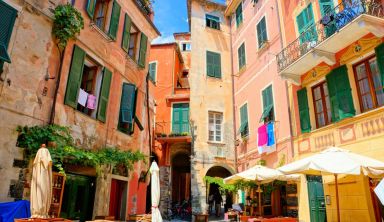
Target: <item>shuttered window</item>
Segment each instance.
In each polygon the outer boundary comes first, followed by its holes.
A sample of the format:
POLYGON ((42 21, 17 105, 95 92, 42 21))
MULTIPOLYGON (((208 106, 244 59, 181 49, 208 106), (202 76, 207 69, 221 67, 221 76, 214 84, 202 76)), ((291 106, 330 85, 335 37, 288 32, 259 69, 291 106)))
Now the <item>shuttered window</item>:
POLYGON ((118 129, 126 133, 132 134, 133 132, 134 126, 134 122, 137 98, 137 88, 134 84, 128 83, 123 83, 122 91, 120 108, 119 119, 118 129))
POLYGON ((207 75, 210 77, 221 78, 221 55, 218 53, 207 51, 206 54, 206 63, 207 75))
POLYGON ((343 119, 347 117, 355 116, 355 111, 352 97, 350 84, 348 76, 347 67, 343 65, 331 71, 326 77, 331 105, 332 115, 332 123, 343 119))
POLYGON ((302 88, 302 89, 297 91, 298 104, 299 108, 300 124, 301 132, 303 133, 310 132, 311 130, 310 120, 310 116, 308 102, 307 94, 307 90, 306 88, 302 88))
POLYGON ((94 17, 96 2, 97 0, 87 0, 87 4, 86 9, 88 15, 92 20, 94 17))
POLYGON ((238 28, 242 23, 243 21, 243 16, 242 3, 240 3, 236 9, 235 15, 236 19, 236 24, 238 28))
POLYGON ((223 113, 215 112, 209 112, 209 123, 208 128, 209 141, 218 142, 222 142, 222 129, 223 117, 223 113))
POLYGON ((152 62, 150 63, 149 64, 149 78, 154 84, 156 81, 157 65, 157 62, 152 62))
POLYGON ((130 37, 131 24, 131 20, 127 13, 126 15, 125 13, 124 26, 122 41, 121 45, 122 49, 128 53, 130 37))
POLYGON ((246 64, 245 48, 245 44, 243 43, 238 49, 238 60, 239 70, 241 70, 246 64))
MULTIPOLYGON (((375 48, 376 57, 377 61, 378 68, 380 75, 381 81, 381 85, 384 86, 384 43, 381 43, 380 45, 375 48)), ((384 92, 384 88, 383 86, 383 90, 384 92)))
POLYGON ((214 29, 220 30, 220 19, 219 17, 207 14, 206 17, 206 26, 214 29))
POLYGON ((189 134, 189 104, 187 103, 179 103, 173 105, 172 120, 172 133, 176 134, 187 133, 189 134))
POLYGON ((0 0, 0 13, 1 17, 0 22, 0 72, 2 69, 4 61, 5 62, 11 63, 11 60, 9 55, 7 51, 9 42, 11 37, 15 21, 17 15, 17 11, 13 8, 4 2, 0 0))
POLYGON ((145 68, 147 47, 147 43, 148 39, 146 35, 143 33, 141 33, 140 47, 139 56, 139 60, 138 62, 140 67, 145 68))
POLYGON ((263 110, 263 112, 260 121, 268 122, 269 121, 273 121, 274 119, 274 115, 273 100, 273 96, 272 85, 270 85, 262 91, 263 110))
POLYGON ((310 4, 296 17, 296 21, 298 28, 298 29, 300 36, 300 43, 310 42, 315 41, 317 40, 317 36, 316 27, 313 25, 315 24, 312 6, 312 4, 310 4))
POLYGON ((98 108, 97 119, 103 122, 107 121, 106 120, 107 110, 109 98, 110 88, 111 83, 112 79, 112 72, 106 68, 104 68, 103 75, 102 83, 100 92, 99 103, 98 108))
POLYGON ((244 104, 240 109, 240 126, 239 131, 242 137, 248 136, 249 134, 248 117, 248 111, 247 104, 244 104))
POLYGON ((110 21, 109 29, 108 33, 110 37, 114 40, 116 39, 118 28, 120 15, 121 7, 115 0, 113 3, 113 4, 111 16, 110 21))
POLYGON ((267 40, 267 35, 266 20, 264 16, 257 25, 257 33, 258 43, 258 47, 261 48, 267 40))
POLYGON ((65 104, 71 106, 71 107, 76 109, 78 101, 78 94, 82 77, 84 64, 85 57, 86 55, 84 51, 79 47, 75 45, 73 50, 72 59, 71 65, 68 77, 66 92, 65 97, 65 104))

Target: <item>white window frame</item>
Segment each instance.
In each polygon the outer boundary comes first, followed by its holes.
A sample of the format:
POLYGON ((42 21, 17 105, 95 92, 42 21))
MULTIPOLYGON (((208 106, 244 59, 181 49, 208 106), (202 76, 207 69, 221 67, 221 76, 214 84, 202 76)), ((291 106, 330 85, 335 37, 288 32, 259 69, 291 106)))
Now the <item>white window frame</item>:
POLYGON ((222 143, 223 141, 223 129, 224 113, 222 112, 213 111, 209 111, 208 114, 208 141, 211 142, 218 143, 222 143), (217 115, 221 115, 220 131, 220 140, 216 140, 216 136, 218 136, 219 135, 217 132, 216 125, 217 115), (214 130, 211 130, 211 122, 210 124, 211 115, 213 115, 213 124, 214 130), (210 132, 213 132, 213 140, 211 140, 210 136, 210 132))
POLYGON ((180 41, 180 45, 179 48, 180 46, 180 51, 183 52, 190 52, 191 50, 191 41, 182 41, 181 43, 180 41), (186 50, 183 50, 183 44, 189 44, 189 49, 188 51, 186 46, 186 50))

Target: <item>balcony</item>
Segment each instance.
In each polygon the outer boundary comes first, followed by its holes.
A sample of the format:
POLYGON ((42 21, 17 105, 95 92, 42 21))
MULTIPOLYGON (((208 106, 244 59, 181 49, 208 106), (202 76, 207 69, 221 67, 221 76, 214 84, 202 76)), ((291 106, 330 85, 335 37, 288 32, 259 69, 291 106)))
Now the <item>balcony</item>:
POLYGON ((173 125, 172 127, 172 122, 166 122, 164 121, 160 122, 156 122, 155 125, 155 139, 161 143, 168 142, 168 143, 181 142, 191 142, 191 137, 189 127, 190 129, 189 124, 185 124, 177 128, 176 129, 173 125))
POLYGON ((152 10, 150 0, 135 0, 135 1, 140 8, 142 9, 143 13, 147 15, 148 16, 150 16, 152 14, 152 10))
POLYGON ((297 84, 300 84, 301 75, 317 65, 323 62, 329 65, 334 65, 336 61, 335 54, 336 53, 367 34, 372 33, 378 37, 384 36, 384 15, 382 3, 378 0, 364 1, 366 0, 347 0, 337 6, 313 25, 309 27, 295 40, 280 52, 277 56, 278 70, 281 76, 297 84))

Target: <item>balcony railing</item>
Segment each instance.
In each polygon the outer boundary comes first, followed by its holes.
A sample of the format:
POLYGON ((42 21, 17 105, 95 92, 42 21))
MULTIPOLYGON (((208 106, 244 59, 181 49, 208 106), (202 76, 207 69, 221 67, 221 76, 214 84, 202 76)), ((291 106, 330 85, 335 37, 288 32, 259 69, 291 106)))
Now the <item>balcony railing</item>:
POLYGON ((174 127, 172 124, 172 122, 167 122, 163 121, 165 122, 156 122, 155 127, 155 133, 156 137, 175 137, 190 136, 190 130, 189 123, 175 125, 174 127))
POLYGON ((319 44, 337 32, 351 22, 360 15, 365 14, 377 17, 384 17, 383 12, 383 8, 381 0, 372 0, 368 1, 362 0, 344 0, 343 2, 327 12, 319 21, 309 27, 295 40, 291 43, 278 54, 277 57, 278 68, 279 72, 286 68, 319 44))

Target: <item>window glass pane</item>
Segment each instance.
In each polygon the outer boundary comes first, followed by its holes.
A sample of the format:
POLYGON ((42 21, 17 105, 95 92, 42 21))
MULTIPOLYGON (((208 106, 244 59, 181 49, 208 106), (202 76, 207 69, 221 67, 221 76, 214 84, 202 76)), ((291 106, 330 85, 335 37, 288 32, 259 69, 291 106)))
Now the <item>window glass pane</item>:
POLYGON ((317 100, 316 103, 316 112, 319 113, 323 112, 323 109, 322 100, 317 100))
POLYGON ((322 113, 318 114, 317 113, 317 118, 319 127, 321 127, 325 125, 325 121, 324 114, 322 113))
POLYGON ((370 94, 367 94, 362 97, 363 107, 364 110, 368 110, 373 108, 373 103, 372 98, 370 94))
POLYGON ((367 77, 365 65, 364 63, 359 65, 356 68, 357 76, 358 80, 360 80, 367 77))
POLYGON ((368 79, 364 79, 359 81, 359 85, 360 93, 363 95, 369 93, 370 93, 370 89, 368 79))
POLYGON ((320 86, 319 86, 315 88, 314 91, 314 96, 315 100, 321 99, 321 90, 320 86))

